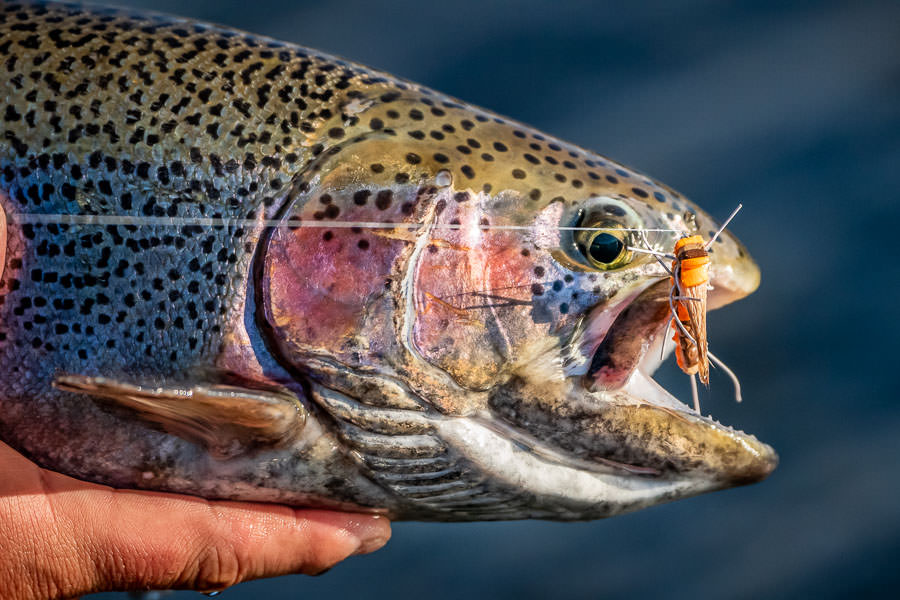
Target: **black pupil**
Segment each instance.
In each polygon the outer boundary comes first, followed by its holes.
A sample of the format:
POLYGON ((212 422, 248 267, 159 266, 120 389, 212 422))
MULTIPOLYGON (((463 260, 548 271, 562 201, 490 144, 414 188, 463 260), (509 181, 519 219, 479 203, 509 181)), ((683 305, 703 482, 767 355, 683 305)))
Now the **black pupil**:
POLYGON ((599 263, 611 263, 618 258, 624 246, 620 240, 611 234, 605 233, 601 233, 593 238, 589 250, 590 257, 599 263))

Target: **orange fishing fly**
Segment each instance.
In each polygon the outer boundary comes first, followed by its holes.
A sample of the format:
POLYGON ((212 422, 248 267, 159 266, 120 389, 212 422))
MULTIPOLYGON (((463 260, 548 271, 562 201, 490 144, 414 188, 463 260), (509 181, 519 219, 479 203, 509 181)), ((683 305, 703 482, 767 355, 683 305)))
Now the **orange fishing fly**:
POLYGON ((673 296, 673 317, 671 324, 674 331, 672 339, 676 344, 675 349, 677 364, 688 375, 698 375, 701 382, 708 386, 709 380, 709 364, 706 328, 707 294, 709 283, 709 254, 701 236, 696 235, 680 239, 676 242, 672 267, 673 292, 677 291, 677 296, 673 296))
POLYGON ((673 255, 635 248, 630 249, 654 254, 669 274, 672 281, 669 302, 672 314, 670 324, 674 332, 671 339, 675 342, 676 362, 683 372, 690 376, 694 408, 699 414, 700 410, 696 376, 704 385, 709 386, 709 364, 711 360, 731 378, 734 385, 737 402, 741 402, 740 384, 735 374, 720 360, 708 350, 706 317, 707 309, 707 295, 709 288, 709 249, 742 207, 740 203, 709 241, 704 242, 701 235, 680 238, 675 245, 673 255), (671 270, 660 259, 660 255, 672 260, 671 270))

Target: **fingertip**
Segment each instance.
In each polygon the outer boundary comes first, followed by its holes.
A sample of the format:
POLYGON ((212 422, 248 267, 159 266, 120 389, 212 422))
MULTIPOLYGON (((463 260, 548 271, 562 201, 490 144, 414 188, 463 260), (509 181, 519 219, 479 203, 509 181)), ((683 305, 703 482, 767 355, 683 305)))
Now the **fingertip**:
POLYGON ((320 510, 296 509, 295 514, 297 519, 315 522, 334 529, 334 535, 345 538, 354 546, 347 556, 371 553, 383 547, 391 537, 391 525, 388 518, 380 514, 348 513, 320 510))
POLYGON ((390 521, 385 516, 318 509, 296 509, 281 505, 259 505, 225 502, 212 502, 212 506, 222 519, 226 514, 232 544, 243 549, 242 554, 249 559, 243 563, 252 565, 244 578, 265 577, 289 573, 319 574, 350 556, 369 553, 381 548, 391 536, 390 521))
POLYGON ((354 521, 355 533, 361 541, 360 545, 354 553, 355 555, 366 554, 376 551, 383 547, 389 540, 392 534, 391 525, 389 519, 381 515, 362 515, 361 519, 354 521))

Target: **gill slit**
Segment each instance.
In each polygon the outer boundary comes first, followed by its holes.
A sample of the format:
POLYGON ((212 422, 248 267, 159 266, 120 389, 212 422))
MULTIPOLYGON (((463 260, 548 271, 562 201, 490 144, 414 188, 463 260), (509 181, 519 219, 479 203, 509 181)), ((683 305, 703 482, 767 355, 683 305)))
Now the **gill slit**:
MULTIPOLYGON (((448 374, 428 361, 417 349, 414 338, 414 328, 418 312, 420 308, 417 298, 415 281, 420 259, 423 252, 432 241, 432 232, 435 228, 435 221, 437 217, 436 207, 439 202, 433 202, 425 215, 411 252, 408 258, 401 284, 401 296, 404 302, 402 323, 399 339, 406 350, 431 374, 447 384, 449 389, 455 388, 456 384, 448 374)), ((415 395, 419 397, 419 390, 412 389, 415 395)))

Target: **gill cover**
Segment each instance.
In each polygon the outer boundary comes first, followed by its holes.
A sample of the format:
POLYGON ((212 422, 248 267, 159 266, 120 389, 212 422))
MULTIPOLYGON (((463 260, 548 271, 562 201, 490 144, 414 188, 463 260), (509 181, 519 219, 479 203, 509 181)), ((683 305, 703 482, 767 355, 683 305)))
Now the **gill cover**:
MULTIPOLYGON (((409 376, 433 366, 467 389, 488 389, 512 367, 547 344, 547 334, 570 317, 549 308, 555 277, 551 271, 558 266, 548 255, 538 259, 526 250, 537 245, 559 246, 556 230, 563 206, 551 203, 544 214, 523 210, 521 194, 515 192, 477 193, 459 180, 466 178, 436 162, 426 141, 421 146, 381 132, 351 139, 326 151, 299 176, 279 215, 282 226, 268 230, 262 239, 256 272, 261 322, 281 358, 301 371, 310 358, 325 359, 355 368, 389 364, 409 376), (496 228, 491 225, 530 225, 545 218, 552 239, 541 241, 525 230, 496 228), (541 273, 540 260, 546 263, 546 289, 541 273)), ((446 390, 446 379, 432 387, 446 390)))
POLYGON ((262 322, 282 359, 300 370, 314 357, 347 366, 389 368, 407 378, 425 378, 416 385, 431 401, 455 413, 449 382, 469 390, 488 390, 520 370, 539 364, 555 377, 563 377, 560 352, 590 307, 639 281, 628 269, 634 257, 623 250, 629 243, 627 231, 643 225, 645 219, 619 194, 579 192, 574 198, 565 185, 538 169, 530 175, 494 161, 479 172, 492 183, 477 185, 466 166, 438 152, 433 140, 416 140, 387 129, 352 137, 323 151, 297 178, 280 212, 281 225, 263 235, 257 272, 262 322), (605 232, 574 233, 560 226, 603 227, 605 232))
POLYGON ((279 216, 283 226, 270 229, 261 241, 261 260, 257 273, 263 324, 270 329, 272 342, 285 360, 299 369, 308 357, 322 357, 351 366, 374 364, 377 357, 392 355, 394 292, 402 286, 404 264, 416 238, 416 225, 433 204, 428 201, 440 195, 440 189, 404 155, 388 135, 377 134, 350 140, 325 152, 297 180, 279 216), (410 224, 383 227, 371 226, 378 223, 410 224))

